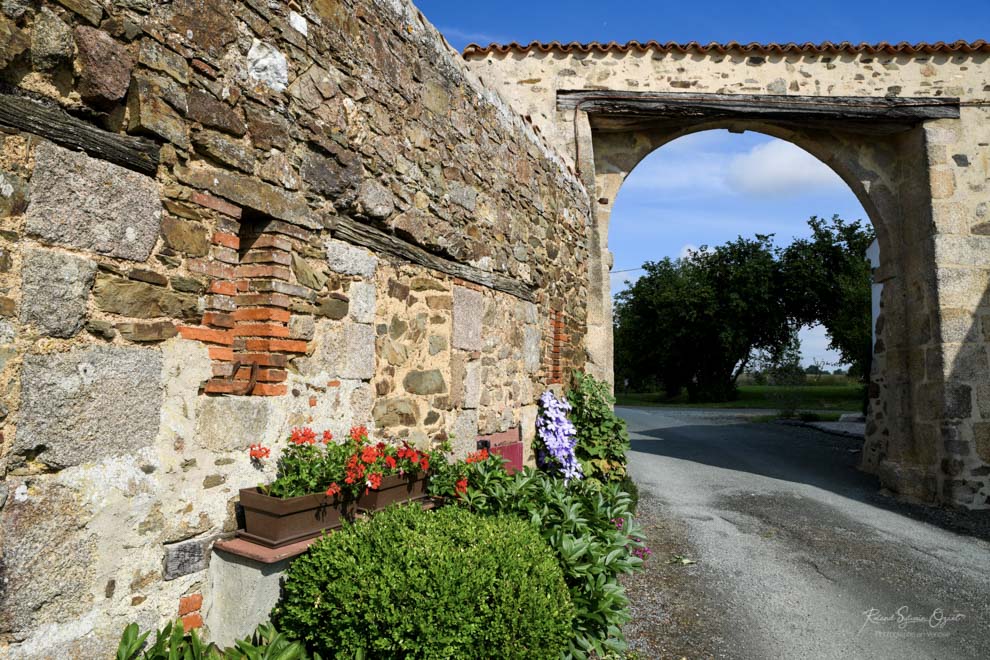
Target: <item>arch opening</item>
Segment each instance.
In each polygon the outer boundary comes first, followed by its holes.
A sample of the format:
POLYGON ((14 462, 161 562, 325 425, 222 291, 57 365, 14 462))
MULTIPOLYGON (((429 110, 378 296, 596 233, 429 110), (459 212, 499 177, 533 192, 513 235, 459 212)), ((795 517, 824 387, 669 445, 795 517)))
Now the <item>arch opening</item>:
MULTIPOLYGON (((621 286, 625 273, 612 273, 638 266, 643 253, 626 255, 617 243, 614 223, 623 223, 624 205, 639 185, 637 178, 651 171, 650 161, 679 150, 679 146, 735 133, 746 154, 708 154, 708 161, 673 170, 688 190, 715 185, 731 203, 728 213, 738 215, 739 188, 774 198, 801 199, 800 188, 805 184, 845 196, 840 205, 826 205, 829 195, 811 194, 810 206, 783 204, 785 217, 776 226, 755 227, 742 222, 720 234, 721 241, 761 232, 775 234, 778 243, 809 232, 806 222, 813 215, 830 219, 834 212, 848 221, 861 220, 876 231, 874 282, 886 287, 873 286, 866 303, 871 313, 870 334, 878 333, 870 343, 872 371, 863 375, 869 399, 862 467, 875 473, 886 458, 890 435, 900 433, 911 436, 911 417, 897 417, 888 411, 910 408, 911 388, 903 374, 911 366, 907 351, 901 349, 911 341, 911 329, 899 324, 884 324, 878 308, 894 309, 898 318, 903 315, 906 280, 897 278, 897 232, 890 232, 891 222, 905 224, 899 197, 891 192, 903 184, 897 156, 902 150, 917 148, 917 130, 883 138, 829 130, 768 126, 758 122, 720 121, 685 127, 620 132, 592 131, 596 195, 599 199, 596 232, 602 269, 602 317, 609 319, 609 328, 599 328, 598 337, 607 336, 607 342, 600 342, 597 356, 594 347, 589 349, 592 367, 604 356, 606 376, 615 374, 612 297, 621 286), (770 168, 761 158, 772 161, 770 168)), ((678 235, 704 224, 703 214, 649 222, 652 233, 678 235)), ((835 362, 833 355, 823 350, 828 342, 821 328, 804 338, 818 352, 804 362, 835 362)), ((697 241, 684 241, 656 257, 678 257, 686 246, 722 242, 706 236, 697 241)), ((650 236, 639 236, 630 242, 639 248, 651 245, 650 236)), ((594 338, 596 329, 589 322, 589 335, 594 338)), ((670 190, 652 193, 655 200, 670 190)))
MULTIPOLYGON (((737 135, 724 130, 707 128, 670 139, 641 157, 626 175, 612 208, 608 243, 616 261, 609 280, 613 298, 643 272, 641 264, 650 261, 685 258, 705 246, 714 247, 742 237, 752 240, 758 235, 771 236, 772 249, 785 251, 794 239, 806 244, 813 233, 807 219, 818 216, 828 228, 833 216, 863 225, 862 236, 872 232, 871 218, 847 184, 829 166, 795 144, 756 130, 737 135)), ((815 373, 848 369, 850 365, 831 345, 823 325, 801 328, 801 366, 815 373)), ((616 362, 616 389, 628 388, 630 375, 620 360, 616 362)), ((749 364, 741 382, 749 382, 755 370, 761 383, 765 378, 755 364, 749 364)), ((880 251, 878 244, 869 246, 876 261, 880 251)), ((864 338, 866 352, 876 343, 864 338)), ((869 325, 875 327, 876 312, 869 325)))

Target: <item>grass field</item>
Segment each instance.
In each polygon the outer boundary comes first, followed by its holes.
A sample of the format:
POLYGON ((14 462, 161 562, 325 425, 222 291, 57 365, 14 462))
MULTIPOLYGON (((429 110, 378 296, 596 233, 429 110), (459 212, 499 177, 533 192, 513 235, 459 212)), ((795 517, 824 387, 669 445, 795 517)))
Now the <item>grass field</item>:
POLYGON ((686 394, 673 399, 666 399, 662 393, 616 393, 617 405, 638 406, 655 406, 705 408, 781 409, 802 411, 807 410, 831 410, 843 412, 860 412, 862 407, 862 394, 863 386, 858 384, 824 386, 814 385, 787 386, 755 385, 740 385, 739 390, 739 398, 733 401, 714 403, 688 403, 686 394))

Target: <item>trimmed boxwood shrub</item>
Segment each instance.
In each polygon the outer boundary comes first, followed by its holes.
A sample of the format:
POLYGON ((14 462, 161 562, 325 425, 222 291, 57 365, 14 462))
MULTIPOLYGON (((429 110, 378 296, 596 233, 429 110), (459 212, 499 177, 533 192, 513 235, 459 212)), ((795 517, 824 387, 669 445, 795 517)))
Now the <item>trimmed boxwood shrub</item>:
POLYGON ((325 658, 557 658, 568 646, 574 612, 560 566, 546 543, 528 523, 515 519, 479 516, 457 506, 426 512, 418 505, 392 506, 367 521, 348 526, 314 544, 307 553, 294 561, 286 575, 282 599, 272 613, 276 626, 325 658))

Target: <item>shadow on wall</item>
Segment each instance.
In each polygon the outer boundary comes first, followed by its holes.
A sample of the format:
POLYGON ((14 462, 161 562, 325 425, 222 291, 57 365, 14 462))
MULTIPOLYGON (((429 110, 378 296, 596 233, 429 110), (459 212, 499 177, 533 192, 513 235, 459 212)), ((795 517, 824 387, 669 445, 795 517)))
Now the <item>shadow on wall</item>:
MULTIPOLYGON (((981 508, 990 516, 990 341, 990 286, 986 286, 987 271, 975 262, 968 268, 940 268, 936 285, 944 305, 939 318, 933 320, 933 335, 941 341, 942 349, 937 356, 928 356, 926 363, 926 381, 933 382, 944 377, 944 388, 941 393, 942 421, 938 427, 929 429, 934 438, 941 459, 938 468, 938 486, 941 499, 963 505, 981 508), (957 309, 949 307, 960 297, 968 298, 967 308, 957 309)), ((990 236, 976 235, 940 235, 935 238, 937 252, 956 247, 976 261, 990 252, 990 236)))

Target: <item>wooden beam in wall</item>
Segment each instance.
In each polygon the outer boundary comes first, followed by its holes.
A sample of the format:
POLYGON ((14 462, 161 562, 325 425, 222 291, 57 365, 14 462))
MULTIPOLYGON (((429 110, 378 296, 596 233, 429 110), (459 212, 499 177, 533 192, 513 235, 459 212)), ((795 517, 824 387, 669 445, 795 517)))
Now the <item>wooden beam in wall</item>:
POLYGON ((159 146, 154 141, 144 138, 113 133, 96 127, 89 123, 70 115, 59 107, 42 103, 28 98, 0 93, 0 126, 6 127, 34 134, 66 148, 83 151, 91 156, 152 176, 156 174, 159 161, 159 146))
POLYGON ((695 120, 718 119, 745 119, 794 121, 869 122, 915 124, 929 119, 960 118, 959 99, 942 97, 856 97, 686 93, 634 92, 602 90, 560 90, 557 94, 557 109, 562 110, 580 110, 589 114, 616 117, 695 120))

